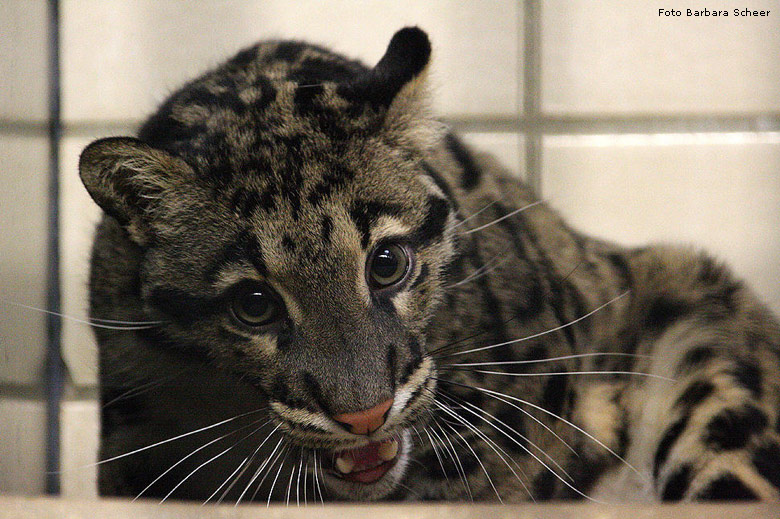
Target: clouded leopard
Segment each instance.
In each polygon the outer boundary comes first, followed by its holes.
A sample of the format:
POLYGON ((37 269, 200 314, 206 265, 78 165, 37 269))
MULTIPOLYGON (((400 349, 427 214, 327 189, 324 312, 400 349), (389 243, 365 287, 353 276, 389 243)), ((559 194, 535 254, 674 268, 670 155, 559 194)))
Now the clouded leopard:
POLYGON ((661 499, 777 499, 780 491, 780 328, 776 319, 726 267, 699 251, 671 247, 623 248, 576 233, 528 188, 487 156, 474 152, 429 112, 425 77, 431 49, 427 35, 415 27, 397 32, 373 69, 317 46, 295 41, 268 41, 252 46, 174 93, 142 127, 137 137, 104 138, 89 145, 80 158, 80 175, 91 196, 105 212, 94 242, 91 282, 91 318, 123 329, 98 328, 102 410, 102 446, 99 485, 102 494, 210 501, 430 500, 661 499))

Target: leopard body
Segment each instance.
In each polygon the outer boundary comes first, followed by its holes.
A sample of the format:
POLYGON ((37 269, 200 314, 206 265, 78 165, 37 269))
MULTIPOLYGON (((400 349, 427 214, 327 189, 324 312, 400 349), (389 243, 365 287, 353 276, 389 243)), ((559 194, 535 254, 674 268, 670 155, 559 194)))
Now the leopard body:
POLYGON ((131 330, 98 329, 102 410, 102 459, 99 479, 100 493, 216 501, 354 499, 513 501, 582 498, 601 500, 777 499, 780 494, 780 329, 776 318, 728 268, 701 251, 668 245, 628 249, 579 234, 491 157, 473 151, 430 113, 425 77, 431 49, 426 34, 413 27, 397 32, 381 61, 373 68, 304 42, 262 41, 176 91, 142 127, 138 136, 98 140, 83 151, 79 169, 86 188, 106 213, 95 236, 91 281, 91 318, 144 323, 131 330), (334 464, 335 453, 396 441, 399 448, 391 469, 370 483, 346 479, 334 464), (392 244, 409 257, 405 273, 396 284, 377 288, 370 282, 376 254, 392 244), (369 434, 357 433, 336 420, 392 400, 380 427, 369 434), (256 327, 239 316, 264 311, 272 303, 274 320, 256 327))

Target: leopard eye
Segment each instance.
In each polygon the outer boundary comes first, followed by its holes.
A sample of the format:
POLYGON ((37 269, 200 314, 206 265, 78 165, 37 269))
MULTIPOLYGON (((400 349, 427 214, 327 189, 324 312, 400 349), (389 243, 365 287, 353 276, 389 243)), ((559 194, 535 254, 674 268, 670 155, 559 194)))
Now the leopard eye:
POLYGON ((281 315, 281 305, 278 297, 272 290, 265 286, 261 285, 253 285, 243 288, 238 291, 234 297, 231 306, 232 312, 236 319, 248 326, 257 327, 269 324, 279 319, 281 315))
POLYGON ((372 289, 381 289, 396 285, 405 279, 410 270, 410 257, 406 249, 399 245, 395 244, 380 244, 374 250, 369 258, 367 266, 367 277, 369 285, 372 289))

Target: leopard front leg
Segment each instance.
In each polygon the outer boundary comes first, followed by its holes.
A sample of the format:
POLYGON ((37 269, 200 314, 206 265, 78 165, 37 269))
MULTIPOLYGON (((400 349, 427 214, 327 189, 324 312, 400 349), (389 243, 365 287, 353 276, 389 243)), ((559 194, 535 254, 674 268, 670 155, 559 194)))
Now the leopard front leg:
POLYGON ((712 327, 695 320, 675 324, 662 333, 654 342, 645 370, 674 380, 650 379, 631 385, 625 396, 633 423, 629 456, 648 474, 654 495, 664 501, 716 500, 777 500, 780 496, 780 426, 778 422, 778 409, 780 376, 776 347, 771 336, 755 332, 745 333, 730 330, 722 323, 712 327))

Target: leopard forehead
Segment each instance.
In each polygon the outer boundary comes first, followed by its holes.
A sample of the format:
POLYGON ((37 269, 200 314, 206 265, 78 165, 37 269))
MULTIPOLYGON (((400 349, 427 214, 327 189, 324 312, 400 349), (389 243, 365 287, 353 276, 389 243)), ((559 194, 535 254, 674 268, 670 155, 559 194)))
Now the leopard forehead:
POLYGON ((182 158, 191 165, 199 176, 219 184, 228 184, 235 180, 259 178, 279 189, 300 191, 301 179, 319 176, 321 180, 337 180, 345 170, 344 163, 355 162, 360 148, 371 147, 382 141, 382 116, 385 108, 354 97, 344 85, 370 70, 361 64, 333 54, 316 46, 292 42, 266 42, 245 50, 223 65, 192 82, 174 94, 142 128, 139 133, 141 140, 182 158))

